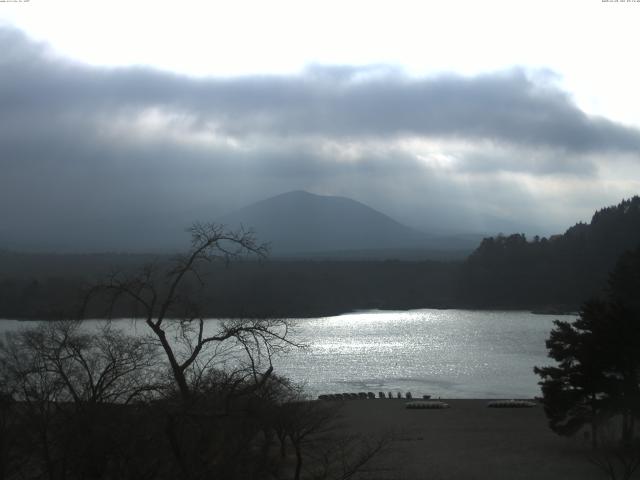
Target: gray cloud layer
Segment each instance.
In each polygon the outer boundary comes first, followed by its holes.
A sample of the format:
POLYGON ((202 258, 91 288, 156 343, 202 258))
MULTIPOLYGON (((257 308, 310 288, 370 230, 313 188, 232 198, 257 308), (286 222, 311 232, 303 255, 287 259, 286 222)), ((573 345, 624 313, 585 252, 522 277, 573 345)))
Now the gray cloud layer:
POLYGON ((194 79, 142 68, 97 69, 57 60, 48 59, 41 48, 30 43, 15 31, 6 30, 1 33, 2 45, 13 45, 0 61, 4 72, 0 92, 3 114, 21 115, 26 113, 61 112, 93 114, 97 111, 118 111, 148 107, 160 107, 185 112, 201 120, 214 122, 223 131, 237 136, 255 133, 281 135, 315 135, 335 137, 412 135, 482 139, 532 146, 549 146, 577 152, 625 151, 636 152, 640 147, 640 132, 605 119, 587 116, 575 106, 567 94, 551 86, 538 85, 519 69, 469 78, 453 75, 411 79, 390 68, 330 68, 316 67, 296 76, 234 78, 230 79, 194 79))
MULTIPOLYGON (((23 242, 27 237, 36 245, 43 230, 56 246, 90 243, 99 248, 126 248, 131 243, 118 243, 124 235, 164 231, 158 225, 182 227, 204 212, 213 214, 265 196, 300 188, 355 197, 412 222, 467 221, 474 207, 490 209, 504 202, 506 190, 519 206, 518 214, 529 213, 533 200, 498 177, 462 187, 458 181, 396 145, 399 139, 412 138, 477 145, 458 154, 451 175, 508 172, 539 174, 594 173, 594 155, 636 155, 640 147, 640 131, 582 113, 564 92, 517 69, 473 77, 446 75, 414 79, 388 67, 311 67, 300 75, 196 79, 145 68, 96 68, 55 57, 44 46, 35 44, 14 29, 0 29, 0 44, 7 47, 0 52, 0 198, 0 248, 3 238, 23 242), (161 111, 161 124, 147 128, 144 113, 161 111), (349 154, 349 147, 355 144, 359 151, 349 154), (81 224, 88 226, 80 231, 73 227, 81 224)), ((139 236, 141 247, 150 240, 139 236)))

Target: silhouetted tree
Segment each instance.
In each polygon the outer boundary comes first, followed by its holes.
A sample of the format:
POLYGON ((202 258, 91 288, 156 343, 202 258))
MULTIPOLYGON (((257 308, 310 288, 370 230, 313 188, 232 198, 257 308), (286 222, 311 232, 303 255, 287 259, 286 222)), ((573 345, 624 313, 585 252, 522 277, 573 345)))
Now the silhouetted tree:
POLYGON ((307 401, 300 388, 272 373, 271 356, 293 344, 288 336, 288 321, 241 319, 207 324, 199 306, 207 287, 201 266, 217 258, 228 260, 244 253, 264 254, 249 233, 226 233, 220 226, 194 226, 192 250, 169 266, 153 265, 132 273, 114 275, 91 289, 85 300, 115 309, 117 302, 130 301, 142 314, 151 334, 127 336, 113 322, 98 323, 98 331, 82 321, 47 322, 6 335, 0 345, 0 478, 46 478, 50 480, 239 478, 244 479, 281 478, 289 473, 296 478, 349 478, 359 471, 386 443, 377 439, 366 441, 338 428, 335 408, 330 403, 307 401), (286 442, 296 457, 284 455, 286 442), (159 361, 163 352, 169 362, 159 361), (157 368, 167 362, 170 369, 157 368), (283 440, 279 449, 275 438, 283 440))
POLYGON ((542 377, 541 385, 544 398, 544 404, 551 428, 559 434, 572 435, 585 424, 589 423, 592 427, 593 445, 597 443, 596 426, 611 416, 620 415, 622 419, 622 439, 625 444, 631 443, 635 427, 635 420, 640 414, 640 311, 637 294, 640 290, 640 248, 622 256, 610 276, 608 298, 604 300, 592 300, 585 303, 577 320, 573 323, 556 321, 547 344, 549 356, 559 363, 556 367, 534 368, 535 372, 542 377))
POLYGON ((304 478, 345 480, 354 476, 371 460, 388 446, 393 439, 391 434, 378 435, 365 437, 347 432, 339 420, 342 403, 310 401, 303 396, 301 392, 294 389, 287 392, 286 401, 278 404, 272 414, 273 426, 280 443, 280 458, 286 460, 287 445, 291 445, 293 452, 293 480, 299 480, 304 478))
POLYGON ((556 367, 535 367, 534 372, 542 377, 541 385, 545 410, 551 429, 560 435, 573 435, 586 424, 590 425, 593 445, 597 444, 597 426, 599 419, 610 400, 608 392, 612 389, 606 375, 611 358, 603 358, 601 338, 597 335, 602 331, 602 324, 608 322, 607 305, 599 301, 591 301, 584 305, 579 318, 574 322, 554 321, 555 328, 551 332, 546 344, 549 356, 559 363, 556 367))
POLYGON ((215 260, 229 261, 247 254, 263 257, 267 250, 265 245, 258 244, 252 232, 243 230, 230 231, 220 225, 196 223, 191 229, 191 248, 185 255, 175 258, 170 267, 162 269, 155 265, 147 265, 134 275, 114 274, 107 281, 95 285, 87 294, 87 301, 99 294, 107 294, 109 307, 113 308, 118 300, 126 300, 133 304, 159 343, 164 352, 177 387, 183 399, 188 400, 193 390, 190 384, 202 374, 202 370, 213 366, 211 355, 223 344, 230 344, 240 350, 251 369, 256 382, 269 376, 272 372, 271 359, 273 354, 292 344, 288 338, 289 323, 285 320, 238 319, 221 322, 214 333, 205 332, 205 320, 202 309, 202 298, 206 293, 206 284, 203 272, 203 266, 215 260), (268 364, 262 372, 264 361, 268 364))
POLYGON ((0 342, 0 369, 4 391, 9 392, 16 406, 12 408, 13 437, 12 444, 23 445, 17 459, 29 458, 28 464, 23 462, 20 474, 39 471, 50 479, 67 478, 93 478, 89 471, 106 467, 111 455, 125 440, 119 436, 131 424, 120 420, 117 415, 104 415, 109 412, 115 412, 113 405, 125 405, 148 398, 150 393, 158 389, 155 347, 139 337, 129 336, 106 323, 95 331, 74 321, 54 321, 7 333, 0 342))

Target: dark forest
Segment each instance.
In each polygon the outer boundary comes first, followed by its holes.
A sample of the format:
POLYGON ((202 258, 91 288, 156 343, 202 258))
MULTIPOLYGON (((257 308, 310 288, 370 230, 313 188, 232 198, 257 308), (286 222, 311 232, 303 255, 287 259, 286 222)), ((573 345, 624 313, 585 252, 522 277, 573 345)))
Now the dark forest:
MULTIPOLYGON (((640 244, 640 196, 596 212, 589 223, 578 223, 561 235, 528 239, 522 233, 485 238, 474 252, 464 261, 409 261, 390 259, 382 261, 287 260, 272 258, 215 263, 208 266, 205 274, 210 287, 203 301, 206 314, 212 317, 307 317, 337 314, 360 309, 463 308, 502 309, 528 309, 547 312, 575 311, 583 300, 603 293, 609 272, 620 255, 640 244)), ((86 286, 114 271, 133 271, 146 264, 170 262, 171 256, 119 254, 80 255, 30 254, 0 251, 0 317, 20 319, 52 319, 76 316, 86 286)), ((122 305, 113 313, 118 316, 136 316, 135 310, 122 305)), ((103 316, 98 307, 89 316, 103 316)))

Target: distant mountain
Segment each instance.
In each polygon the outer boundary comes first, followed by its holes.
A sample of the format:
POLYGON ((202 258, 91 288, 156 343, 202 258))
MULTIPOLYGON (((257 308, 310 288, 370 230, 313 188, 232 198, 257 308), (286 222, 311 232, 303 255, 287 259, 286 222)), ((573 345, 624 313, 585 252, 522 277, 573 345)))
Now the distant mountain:
POLYGON ((425 247, 430 239, 426 234, 399 223, 388 216, 361 203, 345 197, 317 195, 302 191, 292 191, 252 204, 217 220, 232 228, 242 225, 252 228, 260 241, 270 242, 273 256, 326 254, 330 252, 389 250, 425 247))

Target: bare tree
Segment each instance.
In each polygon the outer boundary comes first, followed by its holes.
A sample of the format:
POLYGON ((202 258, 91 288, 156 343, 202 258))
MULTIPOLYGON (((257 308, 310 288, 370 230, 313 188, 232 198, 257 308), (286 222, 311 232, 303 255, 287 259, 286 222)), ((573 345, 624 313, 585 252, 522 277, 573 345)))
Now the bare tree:
POLYGON ((140 338, 129 336, 107 323, 93 329, 76 321, 53 321, 7 333, 0 341, 0 378, 3 388, 16 403, 11 420, 19 426, 12 442, 24 444, 17 458, 29 458, 28 470, 41 473, 51 479, 66 477, 70 470, 80 468, 78 459, 85 458, 87 450, 105 459, 105 451, 100 451, 95 441, 104 446, 102 439, 92 438, 88 431, 99 427, 97 419, 115 405, 125 405, 134 400, 145 400, 157 387, 156 347, 140 338))
POLYGON ((92 332, 76 321, 54 321, 40 324, 33 328, 7 333, 4 340, 0 345, 0 362, 9 376, 16 395, 22 401, 72 402, 77 405, 93 403, 127 403, 160 386, 152 380, 156 379, 157 363, 156 348, 141 338, 127 335, 107 322, 92 332))
POLYGON ((587 457, 590 463, 599 468, 611 480, 627 480, 631 479, 640 466, 640 439, 634 438, 628 441, 620 441, 620 431, 625 428, 624 421, 624 417, 621 415, 601 419, 599 428, 600 434, 600 440, 598 445, 593 446, 587 457))
POLYGON ((588 457, 589 461, 605 473, 610 480, 630 480, 640 465, 640 447, 635 441, 633 445, 601 446, 596 448, 588 457))
POLYGON ((280 390, 278 403, 272 415, 272 427, 280 443, 279 455, 282 467, 291 467, 291 479, 298 480, 309 478, 320 480, 347 480, 362 472, 369 465, 371 460, 388 447, 394 437, 389 433, 365 436, 351 432, 346 424, 341 421, 342 404, 334 402, 326 402, 309 400, 298 386, 285 384, 285 390, 280 390), (289 459, 287 452, 288 444, 293 448, 293 458, 289 459))
POLYGON ((240 319, 220 322, 214 332, 208 332, 199 299, 205 291, 204 265, 216 260, 229 261, 245 255, 252 255, 262 259, 267 253, 266 245, 257 243, 253 232, 245 230, 231 231, 221 225, 209 223, 205 224, 196 223, 190 229, 191 247, 187 253, 174 259, 171 265, 163 269, 157 265, 149 265, 133 275, 115 274, 89 291, 87 301, 98 294, 106 294, 111 312, 117 301, 125 299, 132 302, 164 352, 176 385, 182 398, 187 401, 192 395, 193 386, 208 368, 212 368, 221 357, 228 360, 221 352, 242 352, 243 356, 235 355, 236 361, 247 361, 256 383, 270 375, 272 371, 271 357, 277 352, 293 344, 288 338, 289 322, 285 320, 273 320, 240 319))

